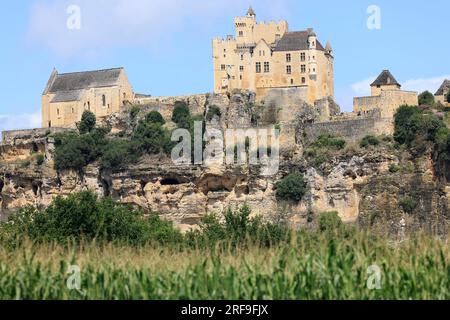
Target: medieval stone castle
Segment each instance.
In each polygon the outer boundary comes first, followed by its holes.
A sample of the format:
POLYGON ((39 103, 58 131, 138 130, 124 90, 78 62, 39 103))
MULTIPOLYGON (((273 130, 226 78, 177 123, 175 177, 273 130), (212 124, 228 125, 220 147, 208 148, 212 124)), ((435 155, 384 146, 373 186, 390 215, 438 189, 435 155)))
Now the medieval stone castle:
MULTIPOLYGON (((246 90, 254 92, 258 101, 263 101, 268 97, 288 96, 320 107, 326 102, 334 99, 334 53, 328 41, 325 48, 312 28, 302 31, 290 31, 286 21, 264 23, 257 21, 255 11, 251 7, 245 16, 234 18, 235 35, 214 39, 212 43, 214 82, 214 93, 218 95, 229 94, 236 90, 246 90)), ((142 104, 161 100, 158 98, 134 93, 133 89, 123 68, 70 73, 59 73, 53 70, 42 96, 42 128, 67 128, 76 126, 85 110, 91 111, 100 119, 120 111, 123 105, 142 104)), ((393 130, 392 119, 398 107, 403 104, 418 105, 418 92, 401 91, 401 86, 388 70, 384 70, 371 86, 371 96, 354 98, 353 112, 345 114, 338 112, 329 112, 317 119, 318 127, 323 131, 342 126, 341 122, 356 121, 365 122, 368 118, 381 120, 376 121, 374 133, 389 133, 393 130)), ((450 88, 450 81, 445 81, 436 94, 436 100, 446 102, 446 95, 450 88)))

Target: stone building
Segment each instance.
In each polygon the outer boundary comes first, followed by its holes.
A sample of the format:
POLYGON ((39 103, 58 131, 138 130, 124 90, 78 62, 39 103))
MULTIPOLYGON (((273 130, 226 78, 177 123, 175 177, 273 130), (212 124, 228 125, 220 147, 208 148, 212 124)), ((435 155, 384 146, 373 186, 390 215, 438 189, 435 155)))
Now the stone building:
POLYGON ((394 77, 389 70, 384 70, 371 85, 371 96, 365 97, 358 97, 354 98, 354 113, 361 115, 368 114, 373 112, 379 110, 382 118, 393 118, 398 108, 402 105, 418 105, 418 92, 405 91, 401 90, 401 86, 394 77))
POLYGON ((69 127, 80 121, 83 113, 86 109, 92 112, 100 118, 120 111, 120 107, 130 101, 134 101, 134 96, 132 87, 128 80, 124 68, 111 69, 71 73, 59 74, 57 70, 53 70, 47 85, 42 96, 42 128, 59 127, 69 127))
POLYGON ((435 94, 435 98, 436 102, 439 102, 444 105, 450 107, 450 104, 447 97, 450 92, 450 80, 445 80, 442 84, 438 90, 435 94))
POLYGON ((264 23, 256 21, 256 14, 251 7, 245 17, 235 17, 235 35, 222 39, 213 39, 214 81, 214 93, 227 93, 239 88, 256 92, 257 100, 263 100, 269 91, 275 89, 287 89, 291 92, 295 92, 305 101, 313 105, 316 100, 334 96, 334 74, 333 67, 334 61, 333 52, 329 42, 324 48, 312 28, 305 31, 290 32, 286 21, 264 23))

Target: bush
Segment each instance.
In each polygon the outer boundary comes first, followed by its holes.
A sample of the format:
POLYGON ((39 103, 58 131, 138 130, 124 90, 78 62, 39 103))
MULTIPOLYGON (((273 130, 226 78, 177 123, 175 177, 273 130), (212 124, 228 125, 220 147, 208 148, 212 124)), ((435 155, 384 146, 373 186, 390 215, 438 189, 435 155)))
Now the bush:
POLYGON ((88 134, 80 135, 74 132, 60 133, 55 135, 55 167, 58 171, 61 170, 72 169, 81 171, 85 166, 99 158, 101 155, 104 147, 107 143, 105 137, 106 133, 106 129, 97 129, 88 134))
POLYGON ((334 137, 330 135, 322 135, 317 138, 317 139, 312 145, 317 148, 329 148, 338 150, 342 150, 345 146, 346 145, 346 141, 340 138, 334 137))
POLYGON ((152 111, 146 115, 146 120, 148 123, 152 123, 161 125, 165 125, 165 123, 166 123, 164 119, 160 113, 156 111, 152 111))
POLYGON ((276 185, 276 194, 279 199, 297 201, 297 202, 301 201, 306 192, 306 184, 304 180, 304 176, 302 174, 295 172, 297 173, 292 173, 285 177, 280 181, 276 185))
POLYGON ((394 137, 395 141, 401 144, 404 144, 410 147, 413 146, 413 142, 424 142, 428 141, 434 143, 437 132, 446 125, 433 114, 423 114, 417 106, 407 106, 405 105, 400 107, 395 116, 395 130, 394 137))
POLYGON ((134 160, 136 160, 136 154, 131 151, 132 144, 126 140, 113 139, 108 142, 106 147, 101 158, 101 168, 109 170, 115 170, 124 168, 128 164, 134 160))
POLYGON ((221 112, 220 108, 214 105, 210 106, 208 109, 208 111, 206 116, 206 120, 209 121, 210 121, 216 116, 220 118, 221 116, 221 112))
POLYGON ((169 154, 171 150, 173 145, 170 134, 168 130, 162 127, 160 123, 153 123, 145 121, 140 121, 132 137, 132 143, 133 151, 140 155, 147 153, 150 154, 158 154, 162 152, 169 154))
POLYGON ((323 212, 325 213, 320 213, 318 217, 318 227, 321 232, 326 232, 339 230, 343 225, 343 223, 339 216, 337 212, 323 212))
POLYGON ((139 113, 141 109, 141 107, 136 105, 132 107, 130 111, 130 117, 132 120, 136 119, 136 118, 139 113))
POLYGON ((79 131, 82 135, 83 134, 90 132, 95 128, 96 122, 96 118, 94 114, 90 111, 84 111, 81 121, 79 124, 79 131))
POLYGON ((172 224, 161 220, 155 213, 146 218, 142 212, 131 207, 119 204, 108 198, 99 200, 94 193, 87 191, 70 195, 66 198, 57 197, 47 209, 41 212, 33 211, 21 217, 23 221, 15 231, 26 232, 31 239, 38 242, 50 242, 67 243, 71 241, 79 242, 83 240, 89 241, 94 239, 99 242, 115 242, 134 245, 141 245, 154 242, 163 244, 170 243, 179 243, 182 238, 180 232, 173 228, 172 224))
POLYGON ((44 164, 45 160, 45 155, 41 154, 37 154, 36 158, 36 162, 38 166, 40 166, 44 164))
POLYGON ((189 128, 190 120, 191 116, 190 111, 186 103, 184 102, 178 101, 175 103, 174 110, 172 116, 172 121, 177 124, 178 127, 187 129, 189 128))
POLYGON ((389 168, 389 172, 392 173, 396 173, 400 171, 400 167, 398 165, 392 164, 391 164, 389 168))
POLYGON ((399 205, 403 210, 405 212, 409 214, 412 214, 417 207, 418 205, 418 203, 416 199, 412 197, 408 196, 406 196, 399 201, 399 205))
POLYGON ((377 138, 373 136, 370 135, 363 138, 360 143, 360 147, 364 148, 368 148, 370 146, 376 146, 380 144, 380 140, 377 138))
POLYGON ((430 92, 429 91, 425 91, 419 95, 419 105, 426 105, 433 106, 435 103, 435 99, 434 95, 430 92))

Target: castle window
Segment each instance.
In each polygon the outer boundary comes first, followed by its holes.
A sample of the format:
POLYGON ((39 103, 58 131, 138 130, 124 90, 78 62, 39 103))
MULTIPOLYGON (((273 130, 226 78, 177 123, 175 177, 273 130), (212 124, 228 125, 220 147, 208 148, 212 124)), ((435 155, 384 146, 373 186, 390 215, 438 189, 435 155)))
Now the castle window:
POLYGON ((221 66, 221 70, 224 71, 225 71, 226 67, 225 64, 222 64, 221 66))
POLYGON ((242 75, 240 75, 240 80, 242 80, 242 75))
POLYGON ((58 117, 60 115, 60 111, 58 107, 57 112, 58 117))
POLYGON ((301 56, 301 61, 306 61, 306 54, 305 53, 301 53, 300 58, 301 56))
POLYGON ((306 78, 304 77, 302 77, 302 84, 305 84, 306 82, 306 78))
POLYGON ((239 37, 243 37, 244 35, 243 31, 239 31, 239 37))
POLYGON ((244 70, 244 66, 240 66, 240 72, 243 72, 244 70))
POLYGON ((306 65, 301 65, 301 73, 306 73, 306 65))
POLYGON ((287 67, 286 65, 286 72, 287 74, 291 74, 292 72, 292 68, 289 64, 287 67))
POLYGON ((295 84, 294 83, 294 79, 291 78, 291 85, 295 84))
POLYGON ((261 73, 261 63, 260 62, 256 62, 256 73, 261 73))
POLYGON ((245 55, 241 54, 241 61, 244 60, 244 56, 245 55))
POLYGON ((270 71, 270 66, 269 62, 264 62, 264 71, 265 73, 269 73, 270 71))
POLYGON ((102 104, 104 108, 106 105, 106 96, 104 95, 102 95, 102 104))
POLYGON ((289 53, 287 54, 286 55, 286 62, 289 62, 287 63, 291 62, 291 54, 289 53))

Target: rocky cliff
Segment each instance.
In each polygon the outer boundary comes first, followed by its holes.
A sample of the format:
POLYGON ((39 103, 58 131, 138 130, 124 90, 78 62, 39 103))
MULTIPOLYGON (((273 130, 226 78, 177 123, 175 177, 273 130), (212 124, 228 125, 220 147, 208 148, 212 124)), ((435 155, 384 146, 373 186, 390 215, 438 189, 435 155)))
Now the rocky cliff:
MULTIPOLYGON (((431 155, 416 160, 406 151, 396 149, 388 138, 378 147, 362 149, 355 145, 349 145, 346 149, 330 154, 319 163, 303 154, 307 146, 303 141, 305 125, 339 112, 339 107, 330 100, 320 101, 314 107, 292 97, 272 95, 261 106, 255 103, 253 94, 246 92, 237 92, 231 95, 206 95, 190 97, 187 101, 192 113, 205 116, 211 106, 218 106, 222 116, 211 118, 207 125, 222 129, 276 126, 281 129, 280 150, 280 170, 272 176, 261 175, 261 167, 251 165, 218 165, 214 166, 196 165, 176 165, 165 155, 145 156, 126 169, 115 172, 100 170, 98 163, 89 164, 82 172, 68 171, 56 172, 53 164, 54 142, 52 132, 41 130, 19 132, 7 135, 0 146, 0 212, 3 219, 25 205, 32 205, 42 209, 48 206, 54 197, 88 189, 94 190, 101 196, 110 196, 118 201, 138 206, 148 211, 155 211, 185 229, 195 226, 206 213, 222 212, 225 208, 249 204, 254 214, 259 214, 269 219, 285 218, 295 225, 307 224, 314 220, 314 214, 326 211, 337 211, 345 222, 357 222, 363 226, 378 227, 397 233, 420 227, 439 232, 447 232, 450 215, 450 188, 445 178, 448 174, 445 168, 437 169, 431 155), (300 203, 276 200, 275 183, 292 171, 299 171, 305 174, 308 192, 300 203), (46 155, 42 164, 36 159, 38 154, 46 155)), ((149 111, 160 111, 169 123, 174 101, 155 101, 141 107, 137 120, 130 116, 130 111, 126 108, 120 113, 111 116, 103 121, 113 128, 112 133, 130 133, 135 122, 149 111)))

